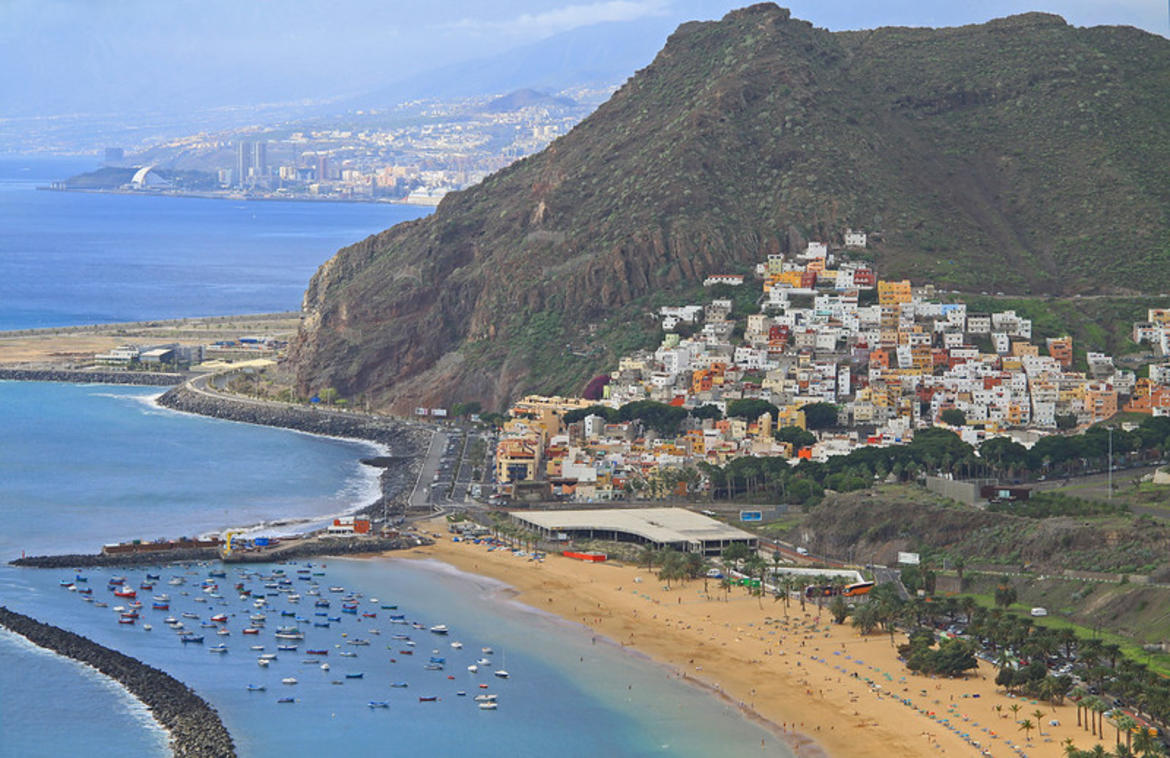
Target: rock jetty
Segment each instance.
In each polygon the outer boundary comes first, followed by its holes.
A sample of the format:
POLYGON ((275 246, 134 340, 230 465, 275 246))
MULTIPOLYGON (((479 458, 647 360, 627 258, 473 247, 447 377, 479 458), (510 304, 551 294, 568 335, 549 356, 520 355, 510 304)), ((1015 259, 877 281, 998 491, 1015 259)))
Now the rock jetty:
POLYGON ((158 723, 170 734, 172 751, 176 758, 230 758, 236 755, 233 741, 215 709, 188 687, 173 677, 136 659, 69 631, 47 624, 0 606, 0 624, 40 646, 88 665, 123 685, 130 693, 146 705, 158 723))
POLYGON ((88 371, 57 369, 26 369, 0 368, 0 380, 36 381, 53 382, 119 384, 154 386, 174 386, 182 383, 186 377, 178 373, 127 371, 88 371))

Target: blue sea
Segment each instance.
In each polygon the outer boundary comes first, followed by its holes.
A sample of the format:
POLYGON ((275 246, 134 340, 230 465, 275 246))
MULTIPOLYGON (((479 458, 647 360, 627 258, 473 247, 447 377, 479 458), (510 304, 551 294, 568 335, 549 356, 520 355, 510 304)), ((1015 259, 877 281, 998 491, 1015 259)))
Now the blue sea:
MULTIPOLYGON (((730 756, 792 754, 777 739, 721 702, 672 678, 667 670, 590 636, 585 629, 512 602, 503 586, 432 563, 377 559, 260 567, 211 579, 208 566, 161 567, 155 588, 139 592, 145 607, 137 624, 118 624, 107 570, 87 570, 72 590, 59 586, 75 572, 0 567, 0 603, 141 658, 191 686, 218 709, 243 756, 400 755, 730 756), (305 642, 262 669, 256 659, 263 652, 276 652, 273 629, 290 622, 305 630, 305 642), (163 620, 170 615, 206 637, 203 644, 183 644, 163 620), (483 691, 498 695, 499 710, 482 711, 472 698, 483 691), (228 636, 203 626, 218 611, 228 614, 228 636), (259 635, 242 634, 253 614, 267 621, 259 635), (151 611, 151 595, 169 593, 170 609, 151 611), (483 655, 493 660, 474 675, 466 667, 483 655), (429 657, 445 658, 442 672, 424 668, 429 657), (434 623, 451 627, 445 639, 426 630, 434 623), (505 681, 487 672, 503 665, 511 674, 505 681), (351 614, 341 607, 350 594, 357 606, 351 614), (302 598, 292 603, 285 579, 302 598), (309 648, 329 651, 327 656, 308 656, 309 648), (228 653, 209 653, 221 641, 228 653)), ((151 403, 157 389, 0 381, 0 559, 47 552, 92 551, 107 541, 189 535, 288 518, 303 526, 370 501, 376 483, 372 472, 358 463, 371 446, 170 412, 151 403)), ((34 185, 84 169, 55 162, 4 162, 0 171, 0 329, 295 308, 308 276, 337 247, 418 211, 378 206, 261 203, 35 192, 34 185)), ((0 633, 0 756, 165 756, 166 739, 138 703, 102 675, 0 633)), ((140 588, 147 568, 116 572, 140 588)))
POLYGON ((313 272, 338 249, 398 223, 425 215, 431 209, 389 204, 246 201, 89 193, 38 191, 34 188, 98 167, 92 159, 0 158, 0 330, 203 316, 299 310, 306 285, 313 272))

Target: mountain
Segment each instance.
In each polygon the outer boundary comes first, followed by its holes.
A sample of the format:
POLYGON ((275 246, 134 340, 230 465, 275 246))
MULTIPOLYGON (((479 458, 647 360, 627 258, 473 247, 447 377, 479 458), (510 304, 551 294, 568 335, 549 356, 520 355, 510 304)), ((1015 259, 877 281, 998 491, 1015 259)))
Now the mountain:
POLYGON ((529 107, 571 107, 576 105, 575 101, 570 98, 544 93, 525 87, 494 99, 485 106, 484 111, 491 113, 501 113, 514 111, 529 107))
POLYGON ((653 345, 659 332, 647 313, 660 304, 694 302, 705 274, 744 271, 768 253, 800 250, 808 239, 838 240, 846 227, 863 228, 880 240, 870 251, 882 276, 965 289, 1041 294, 1165 292, 1170 289, 1170 41, 1129 27, 1072 28, 1057 16, 1032 13, 954 29, 894 28, 835 33, 813 27, 770 3, 734 11, 719 21, 680 25, 656 58, 570 133, 465 191, 447 196, 432 216, 392 228, 342 250, 316 272, 305 295, 306 318, 289 356, 301 392, 328 387, 397 410, 475 398, 491 409, 532 390, 572 392, 630 348, 653 345))

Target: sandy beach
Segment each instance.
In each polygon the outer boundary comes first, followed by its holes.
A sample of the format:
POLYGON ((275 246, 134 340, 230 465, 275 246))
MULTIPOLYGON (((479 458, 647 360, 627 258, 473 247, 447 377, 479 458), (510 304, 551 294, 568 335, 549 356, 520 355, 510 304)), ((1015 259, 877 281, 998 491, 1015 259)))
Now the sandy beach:
MULTIPOLYGON (((910 674, 899 660, 889 634, 860 635, 850 625, 835 626, 829 614, 810 603, 804 611, 794 598, 786 610, 784 601, 752 597, 739 587, 726 594, 712 580, 705 594, 703 580, 672 584, 669 589, 647 569, 609 562, 594 564, 552 555, 539 563, 503 550, 488 551, 486 546, 451 541, 442 520, 429 523, 429 530, 443 536, 434 545, 386 555, 396 559, 435 558, 462 570, 504 581, 518 592, 516 600, 580 623, 598 635, 672 667, 679 676, 716 691, 786 734, 799 756, 867 757, 958 755, 1061 757, 1066 737, 1085 749, 1099 742, 1111 748, 1115 730, 1107 723, 1100 739, 1077 726, 1076 708, 1068 703, 1060 707, 1008 696, 994 686, 995 668, 981 661, 979 671, 957 681, 910 674), (1027 734, 1016 723, 1026 719, 1041 726, 1027 734)), ((905 635, 897 634, 893 643, 905 643, 905 635)))

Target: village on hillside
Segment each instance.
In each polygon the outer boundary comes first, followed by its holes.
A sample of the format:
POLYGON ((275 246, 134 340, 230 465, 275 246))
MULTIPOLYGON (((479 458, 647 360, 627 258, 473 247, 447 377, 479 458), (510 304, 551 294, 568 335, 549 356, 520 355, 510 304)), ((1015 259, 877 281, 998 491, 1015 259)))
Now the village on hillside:
MULTIPOLYGON (((745 456, 821 461, 866 447, 910 443, 917 429, 947 427, 973 447, 993 437, 1007 437, 1027 447, 1046 435, 1086 427, 1124 411, 1170 417, 1170 361, 1149 366, 1148 378, 1117 367, 1109 354, 1087 352, 1083 371, 1076 367, 1071 336, 1033 341, 1032 322, 1013 311, 975 313, 962 303, 939 302, 932 287, 879 279, 866 254, 867 234, 847 229, 842 247, 813 241, 797 256, 772 255, 755 267, 755 278, 738 274, 712 275, 703 282, 712 299, 659 310, 664 337, 658 349, 621 357, 615 372, 592 381, 581 398, 528 396, 511 407, 496 447, 496 490, 506 497, 556 498, 582 502, 698 495, 710 488, 698 464, 722 465, 745 456)), ((1170 309, 1150 309, 1147 321, 1134 324, 1132 339, 1163 358, 1170 356, 1170 309)))

